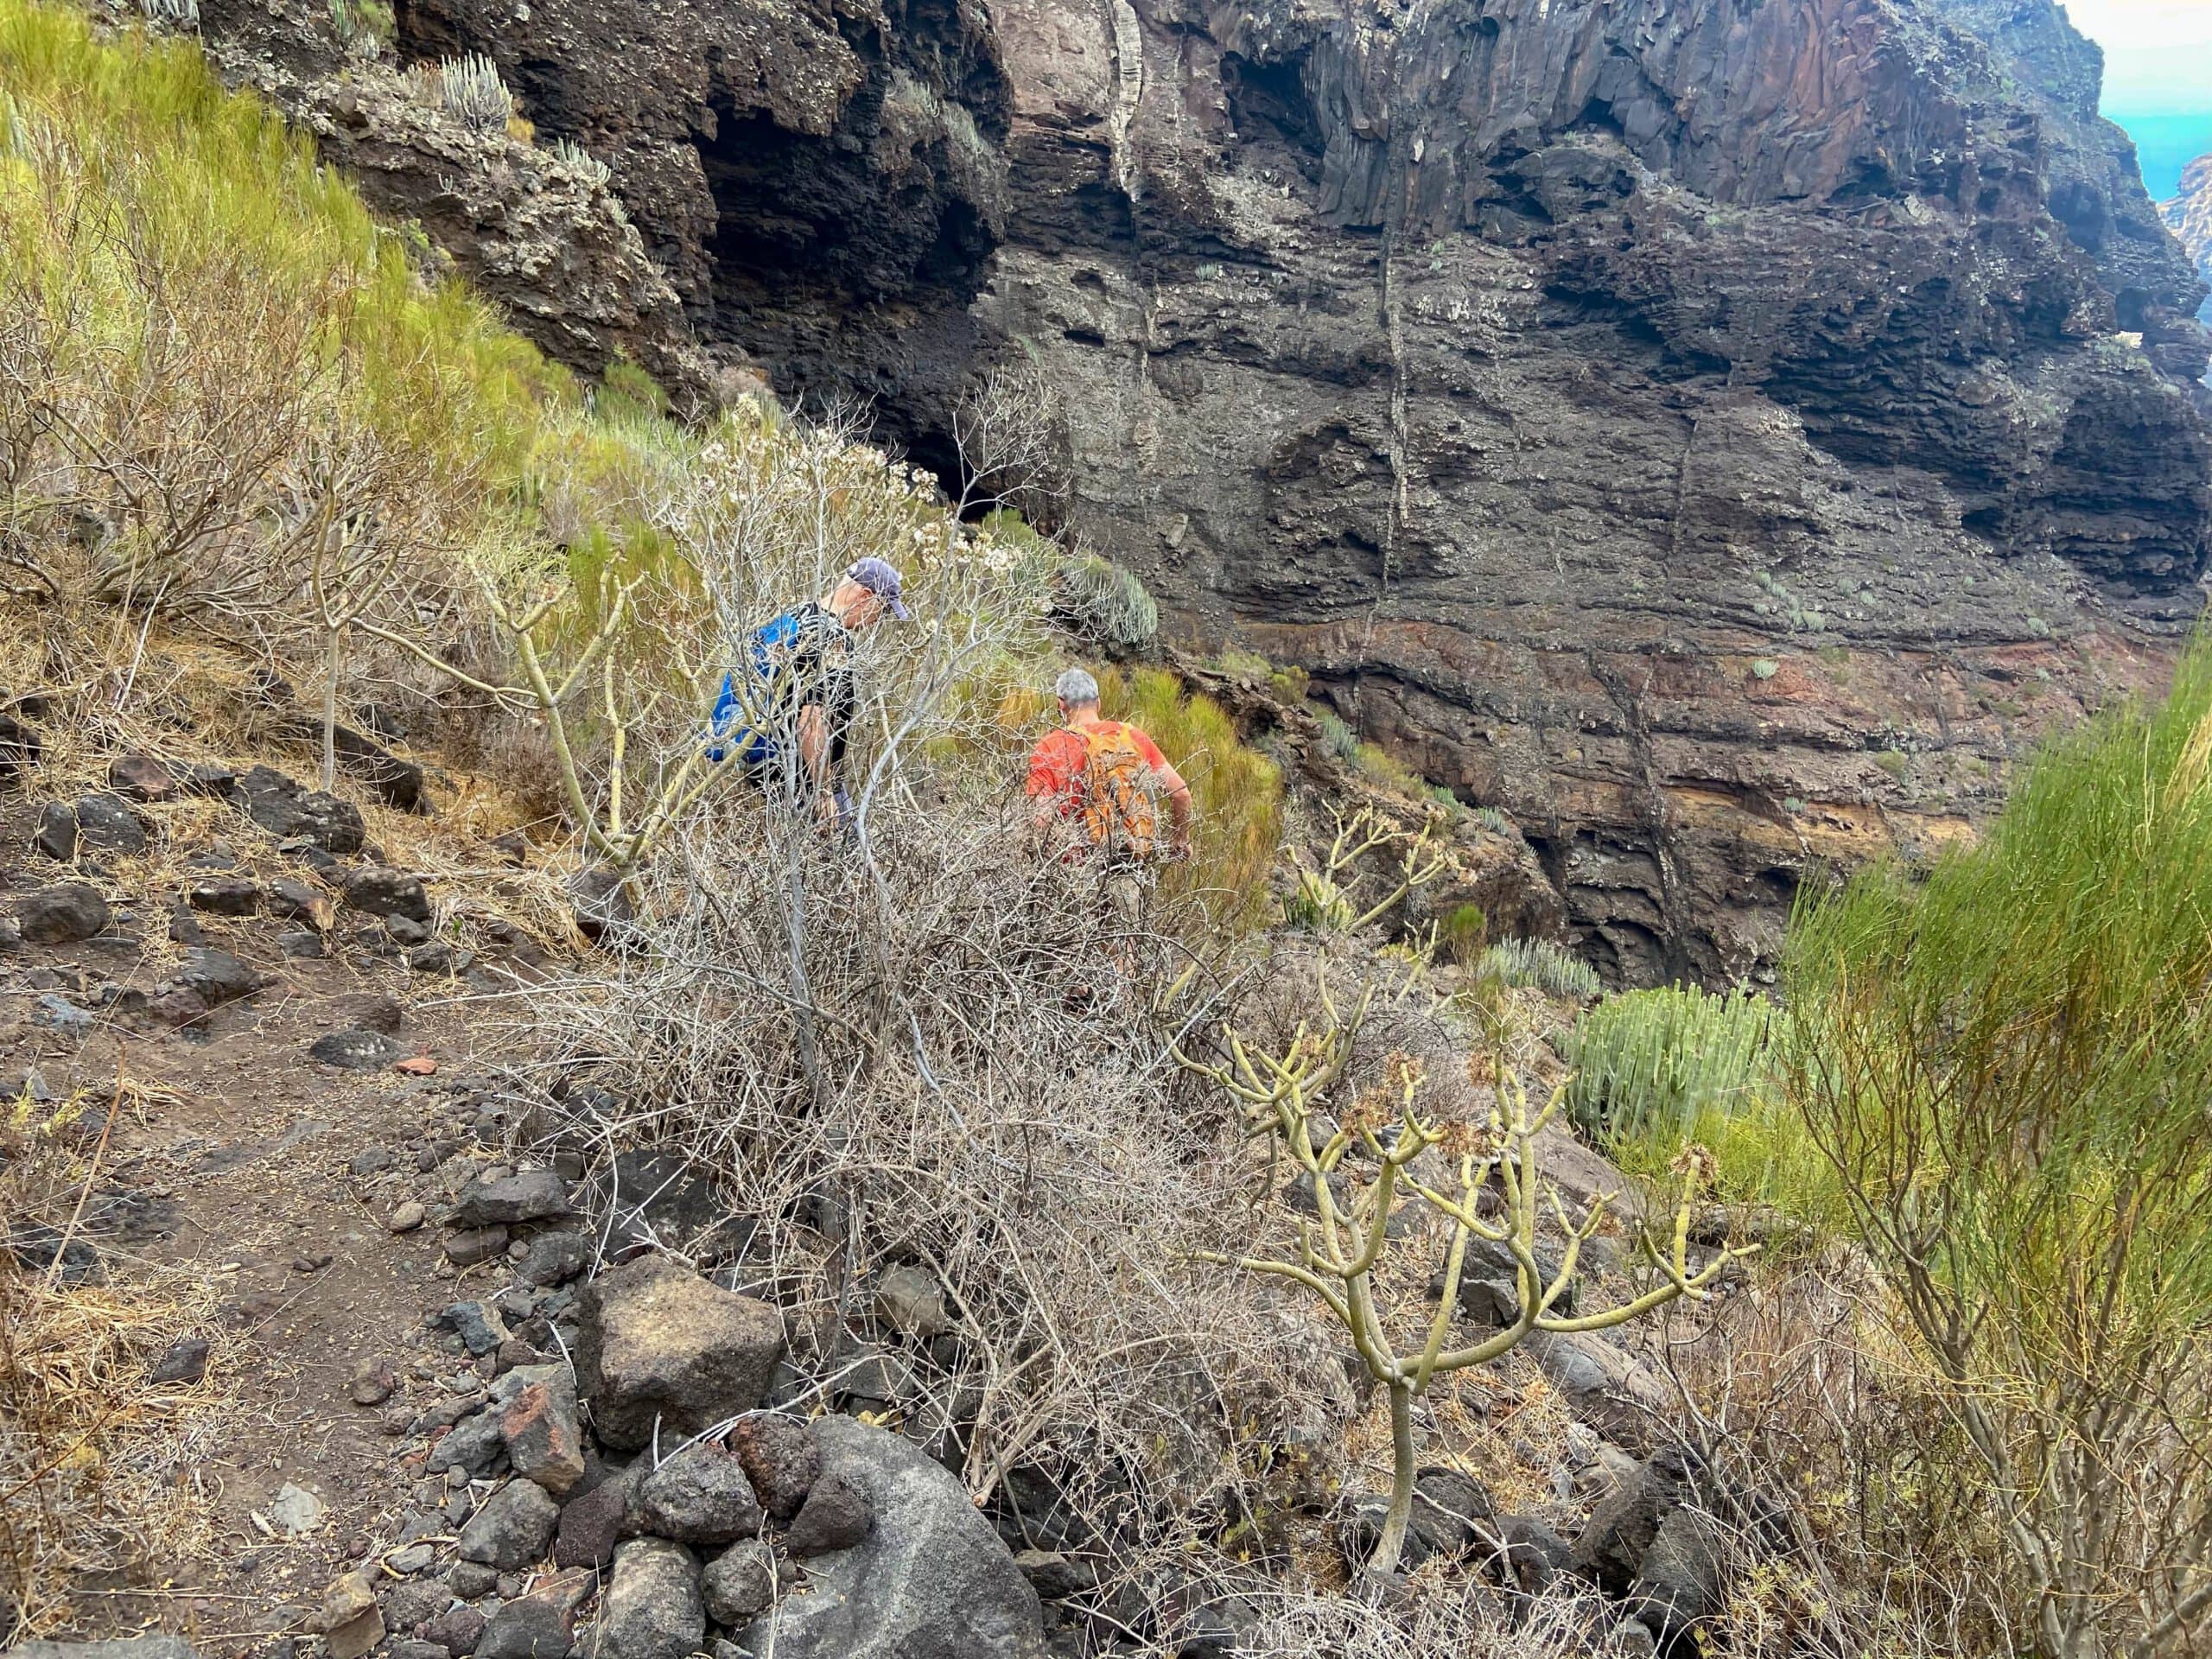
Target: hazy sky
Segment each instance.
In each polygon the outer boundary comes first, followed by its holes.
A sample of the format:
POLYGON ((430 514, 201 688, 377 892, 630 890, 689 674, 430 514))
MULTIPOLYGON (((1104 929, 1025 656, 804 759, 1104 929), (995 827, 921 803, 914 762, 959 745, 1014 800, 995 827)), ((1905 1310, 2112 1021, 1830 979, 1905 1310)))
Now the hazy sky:
POLYGON ((2075 27, 2105 48, 2107 64, 2105 104, 2109 113, 2212 113, 2212 0, 2063 0, 2075 27))

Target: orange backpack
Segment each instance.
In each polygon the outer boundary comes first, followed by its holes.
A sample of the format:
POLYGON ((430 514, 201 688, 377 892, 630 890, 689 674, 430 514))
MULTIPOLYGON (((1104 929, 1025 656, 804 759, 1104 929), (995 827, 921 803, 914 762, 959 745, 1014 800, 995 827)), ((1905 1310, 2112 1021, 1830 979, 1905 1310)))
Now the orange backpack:
POLYGON ((1068 728, 1084 743, 1085 762, 1080 779, 1083 791, 1077 818, 1091 846, 1109 852, 1141 859, 1152 856, 1158 841, 1158 810, 1154 796, 1153 770, 1129 735, 1130 728, 1118 721, 1105 721, 1086 728, 1068 728))

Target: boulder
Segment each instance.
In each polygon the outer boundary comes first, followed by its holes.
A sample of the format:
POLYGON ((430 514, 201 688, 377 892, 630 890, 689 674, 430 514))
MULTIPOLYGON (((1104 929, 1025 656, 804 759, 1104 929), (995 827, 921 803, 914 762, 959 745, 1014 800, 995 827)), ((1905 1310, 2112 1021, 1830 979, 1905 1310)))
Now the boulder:
POLYGON ((564 1186, 558 1174, 550 1169, 530 1170, 493 1180, 473 1182, 461 1192, 448 1221, 454 1226, 469 1228, 513 1224, 570 1213, 564 1186))
POLYGON ((736 1543, 707 1565, 702 1578, 702 1594, 707 1612, 716 1623, 732 1629, 741 1628, 769 1610, 776 1599, 777 1578, 773 1553, 765 1542, 749 1540, 736 1543))
POLYGON ((129 804, 112 794, 98 794, 79 799, 73 805, 78 852, 89 850, 131 857, 144 853, 149 843, 146 830, 129 804))
POLYGON ((33 944, 65 944, 92 938, 107 928, 111 913, 105 899, 93 888, 82 882, 62 882, 36 891, 22 900, 17 912, 22 939, 33 944))
POLYGON ((660 1465, 636 1477, 631 1487, 626 1529, 699 1546, 722 1546, 759 1532, 763 1513, 741 1464, 736 1455, 712 1443, 700 1442, 681 1448, 660 1465))
MULTIPOLYGON (((605 1590, 591 1652, 595 1659, 688 1659, 705 1641, 706 1622, 699 1565, 690 1551, 679 1544, 656 1538, 639 1538, 620 1544, 605 1590)), ((792 1659, 779 1644, 776 1650, 782 1659, 792 1659)))
POLYGON ((833 1415, 813 1425, 824 1483, 834 1478, 863 1493, 876 1522, 863 1540, 852 1547, 813 1556, 805 1564, 810 1587, 739 1632, 739 1644, 761 1653, 772 1636, 777 1659, 1044 1659, 1042 1611, 1035 1592, 957 1478, 898 1435, 833 1415))
POLYGON ((518 1366, 505 1374, 493 1387, 502 1437, 515 1473, 541 1485, 557 1497, 574 1489, 585 1474, 582 1434, 573 1375, 565 1364, 518 1366))
POLYGON ((535 1564, 545 1556, 558 1519, 558 1505, 544 1490, 528 1479, 516 1478, 492 1495, 462 1529, 456 1549, 460 1558, 504 1572, 513 1572, 535 1564))
POLYGON ((628 1508, 628 1482, 617 1476, 572 1497, 561 1510, 553 1558, 557 1567, 567 1568, 601 1568, 609 1563, 618 1542, 628 1508))
POLYGON ((1594 1332, 1533 1332, 1522 1345, 1564 1400, 1573 1417, 1639 1455, 1651 1450, 1653 1414, 1672 1403, 1664 1385, 1652 1370, 1594 1332))
POLYGON ((619 1450, 639 1450, 652 1441, 657 1420, 664 1438, 697 1432, 760 1404, 785 1346, 780 1314, 768 1304, 720 1289, 664 1257, 653 1255, 623 1263, 600 1275, 579 1295, 576 1364, 601 1441, 619 1450))
POLYGON ((1719 1614, 1726 1605, 1725 1560, 1719 1522, 1697 1510, 1686 1506, 1675 1509, 1663 1518, 1623 1600, 1626 1609, 1655 1633, 1660 1650, 1695 1651, 1688 1643, 1694 1628, 1719 1614))
POLYGON ((257 765, 235 780, 236 800, 250 820, 281 840, 306 842, 333 855, 347 856, 359 853, 365 841, 365 827, 358 810, 327 793, 308 791, 303 785, 270 767, 257 765))
POLYGON ((1688 1468, 1679 1451, 1668 1447, 1637 1469, 1596 1506, 1568 1556, 1568 1569, 1618 1598, 1627 1594, 1666 1517, 1683 1503, 1690 1490, 1688 1468))
POLYGON ((421 878, 384 867, 370 866, 349 874, 341 887, 345 904, 350 908, 378 918, 401 917, 419 924, 428 924, 432 918, 431 905, 421 878))
POLYGON ((178 985, 199 997, 209 1008, 250 995, 263 988, 264 978, 256 969, 230 953, 209 946, 190 950, 175 976, 178 985))
POLYGON ((764 1506, 778 1522, 787 1523, 798 1512, 820 1471, 820 1459, 807 1423, 782 1414, 757 1413, 741 1419, 728 1439, 764 1506))
POLYGON ((386 1034, 367 1029, 345 1029, 321 1033, 308 1045, 308 1056, 316 1063, 349 1071, 383 1071, 409 1055, 409 1048, 386 1034))
POLYGON ((149 804, 176 800, 182 790, 176 773, 168 763, 143 753, 129 753, 112 759, 108 770, 109 790, 124 799, 149 804))
POLYGON ((861 1543, 874 1528, 875 1516, 868 1492, 849 1476, 832 1470, 823 1474, 815 1483, 786 1534, 785 1547, 793 1556, 807 1556, 849 1548, 861 1543))
POLYGON ((473 1650, 477 1659, 566 1659, 573 1639, 569 1610, 562 1599, 539 1595, 528 1595, 499 1605, 486 1622, 473 1650))

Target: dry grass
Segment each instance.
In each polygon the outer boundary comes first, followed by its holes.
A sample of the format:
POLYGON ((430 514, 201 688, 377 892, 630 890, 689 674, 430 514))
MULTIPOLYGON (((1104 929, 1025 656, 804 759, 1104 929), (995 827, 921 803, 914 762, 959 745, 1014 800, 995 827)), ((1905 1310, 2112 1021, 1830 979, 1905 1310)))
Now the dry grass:
MULTIPOLYGON (((235 1410, 236 1345, 216 1321, 216 1291, 199 1279, 103 1251, 103 1273, 83 1281, 0 1252, 0 1638, 63 1632, 75 1616, 71 1588, 94 1574, 136 1578, 151 1567, 208 1558, 213 1497, 201 1474, 210 1445, 235 1410), (153 1384, 149 1368, 177 1342, 194 1337, 211 1343, 207 1376, 199 1383, 153 1384)), ((0 1110, 0 1222, 11 1237, 42 1230, 67 1243, 97 1217, 105 1136, 92 1126, 143 1109, 149 1096, 125 1078, 116 1087, 52 1109, 22 1099, 0 1110)))

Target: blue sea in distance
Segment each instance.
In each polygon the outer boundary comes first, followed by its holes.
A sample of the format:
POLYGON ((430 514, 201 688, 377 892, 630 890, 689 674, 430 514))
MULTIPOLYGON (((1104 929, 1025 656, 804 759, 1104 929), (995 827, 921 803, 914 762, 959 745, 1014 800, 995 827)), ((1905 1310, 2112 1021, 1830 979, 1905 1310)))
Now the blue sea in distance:
POLYGON ((2103 111, 2107 118, 2122 127, 2135 143, 2145 185, 2153 201, 2163 201, 2177 194, 2182 173, 2189 162, 2212 152, 2212 108, 2198 113, 2178 114, 2168 112, 2139 115, 2108 108, 2103 111))

